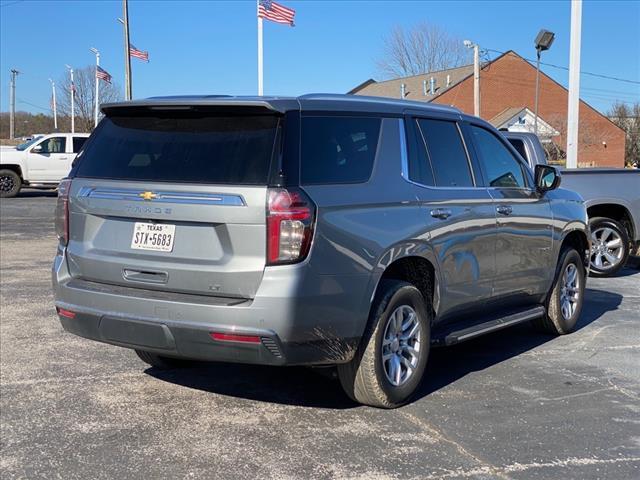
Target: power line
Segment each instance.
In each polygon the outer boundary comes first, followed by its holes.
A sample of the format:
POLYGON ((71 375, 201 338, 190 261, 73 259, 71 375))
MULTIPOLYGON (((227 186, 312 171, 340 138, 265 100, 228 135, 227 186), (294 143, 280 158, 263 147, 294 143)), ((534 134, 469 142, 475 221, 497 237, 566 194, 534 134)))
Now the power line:
MULTIPOLYGON (((485 79, 485 82, 492 83, 515 85, 525 87, 531 87, 533 83, 532 81, 521 79, 523 78, 515 78, 509 75, 503 74, 493 74, 492 76, 485 79)), ((587 87, 581 87, 581 91, 593 91, 601 95, 609 95, 617 98, 621 96, 626 97, 630 97, 633 99, 640 98, 640 95, 630 92, 622 92, 614 90, 604 89, 599 89, 587 87)), ((541 91, 552 91, 551 87, 544 86, 541 86, 541 91)))
POLYGON ((40 109, 44 111, 49 111, 52 109, 50 108, 46 108, 29 102, 22 99, 18 98, 18 102, 24 104, 40 109))
POLYGON ((581 90, 596 92, 601 92, 602 94, 613 95, 618 95, 636 98, 640 99, 640 92, 636 93, 637 92, 626 92, 614 90, 585 87, 583 89, 581 86, 581 90))
POLYGON ((637 104, 637 102, 630 101, 626 100, 622 100, 618 99, 601 97, 587 94, 588 95, 581 95, 585 98, 588 98, 603 102, 623 104, 632 106, 637 104))
MULTIPOLYGON (((640 81, 626 79, 589 72, 581 71, 580 73, 583 75, 587 75, 596 77, 623 82, 640 85, 640 81)), ((557 65, 548 63, 541 62, 539 64, 551 67, 568 71, 569 69, 568 67, 562 66, 557 65)), ((505 54, 506 52, 501 51, 487 48, 486 51, 488 51, 500 54, 505 54)), ((530 63, 535 63, 535 60, 530 59, 523 57, 523 59, 530 63)))
POLYGON ((25 0, 15 0, 4 4, 0 4, 0 8, 12 5, 23 2, 25 0))

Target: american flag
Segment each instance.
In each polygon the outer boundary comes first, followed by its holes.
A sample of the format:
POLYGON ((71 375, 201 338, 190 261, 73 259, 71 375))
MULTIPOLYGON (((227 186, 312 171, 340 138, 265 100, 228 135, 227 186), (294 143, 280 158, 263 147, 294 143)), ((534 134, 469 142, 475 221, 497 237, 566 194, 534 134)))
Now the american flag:
POLYGON ((70 87, 70 92, 74 93, 76 92, 75 83, 73 82, 71 82, 70 87))
POLYGON ((139 50, 132 44, 130 44, 130 47, 129 52, 131 56, 145 61, 149 63, 149 54, 147 51, 143 51, 139 50))
POLYGON ((111 83, 112 76, 105 70, 99 66, 96 66, 96 78, 100 79, 108 83, 111 83))
POLYGON ((294 26, 294 22, 295 10, 283 6, 271 0, 258 0, 258 17, 263 18, 278 23, 294 26))

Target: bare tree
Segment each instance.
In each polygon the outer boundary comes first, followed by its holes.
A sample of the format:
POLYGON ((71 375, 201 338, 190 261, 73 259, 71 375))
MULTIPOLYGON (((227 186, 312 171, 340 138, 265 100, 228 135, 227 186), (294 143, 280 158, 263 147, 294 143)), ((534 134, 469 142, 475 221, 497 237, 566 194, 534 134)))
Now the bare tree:
POLYGON ((419 23, 406 32, 401 26, 396 26, 388 36, 384 38, 384 54, 377 62, 378 69, 384 76, 395 77, 408 76, 437 71, 460 66, 468 62, 470 53, 463 44, 463 40, 450 35, 447 31, 437 26, 426 23, 419 23))
MULTIPOLYGON (((95 66, 88 66, 81 69, 74 70, 75 98, 75 121, 76 131, 85 132, 90 132, 94 127, 95 91, 95 66)), ((65 74, 59 83, 60 87, 57 102, 58 111, 61 116, 71 116, 71 82, 68 74, 65 74)), ((120 88, 116 83, 110 83, 100 80, 100 85, 99 98, 100 104, 119 100, 123 97, 120 88)))
MULTIPOLYGON (((563 147, 566 141, 568 130, 568 122, 566 116, 561 114, 552 114, 544 118, 559 133, 558 137, 552 140, 554 145, 548 146, 547 151, 553 161, 566 164, 566 152, 563 147)), ((580 124, 578 141, 580 146, 588 148, 598 145, 611 139, 611 135, 603 132, 595 122, 581 119, 580 124)), ((595 164, 579 162, 579 167, 593 167, 595 164)))
POLYGON ((608 114, 611 121, 624 130, 626 135, 625 152, 625 165, 630 167, 632 166, 640 168, 640 102, 636 102, 630 106, 624 103, 617 102, 612 107, 608 114))

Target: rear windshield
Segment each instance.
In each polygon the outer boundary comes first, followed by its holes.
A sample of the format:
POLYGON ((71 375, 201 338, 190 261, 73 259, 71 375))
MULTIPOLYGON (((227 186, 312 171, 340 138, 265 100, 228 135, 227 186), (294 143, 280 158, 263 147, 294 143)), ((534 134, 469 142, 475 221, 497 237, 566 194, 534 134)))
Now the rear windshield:
POLYGON ((106 179, 204 183, 261 185, 267 184, 278 124, 278 117, 269 115, 243 116, 213 116, 196 112, 159 112, 122 116, 113 115, 103 119, 93 137, 79 157, 76 176, 106 179))

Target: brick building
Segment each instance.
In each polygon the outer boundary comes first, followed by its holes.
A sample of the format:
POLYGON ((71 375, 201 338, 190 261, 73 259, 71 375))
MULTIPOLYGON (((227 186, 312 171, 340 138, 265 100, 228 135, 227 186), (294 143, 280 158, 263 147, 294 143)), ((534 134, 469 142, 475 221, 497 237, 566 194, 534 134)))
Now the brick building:
MULTIPOLYGON (((480 76, 481 103, 480 116, 498 128, 521 131, 533 131, 533 112, 535 108, 535 84, 536 70, 534 66, 514 52, 510 51, 483 65, 480 76)), ((467 65, 447 70, 378 82, 372 79, 366 81, 349 92, 353 94, 401 98, 452 105, 467 113, 473 114, 473 65, 467 65)), ((580 121, 578 162, 580 166, 599 166, 624 167, 625 133, 605 116, 581 100, 579 109, 580 121)), ((538 130, 543 142, 548 142, 549 150, 562 154, 566 146, 566 135, 568 90, 545 74, 540 72, 540 89, 538 130)))

